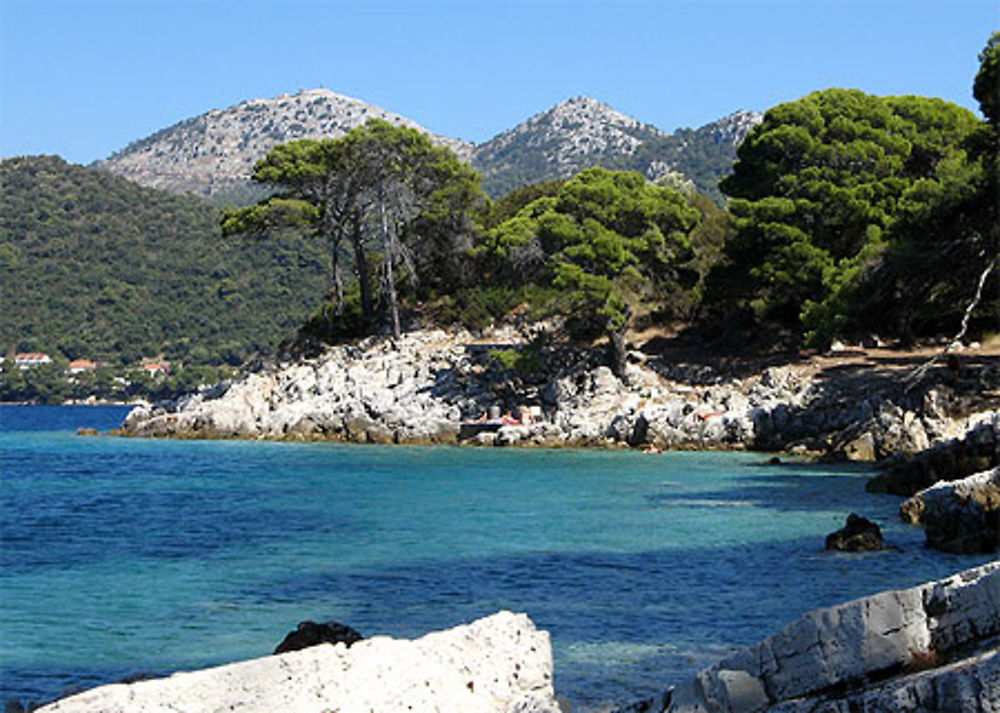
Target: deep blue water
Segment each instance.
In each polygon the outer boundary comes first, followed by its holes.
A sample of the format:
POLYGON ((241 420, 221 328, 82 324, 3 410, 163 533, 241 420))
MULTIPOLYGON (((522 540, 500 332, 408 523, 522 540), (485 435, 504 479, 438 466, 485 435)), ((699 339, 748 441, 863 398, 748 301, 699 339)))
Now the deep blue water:
POLYGON ((201 442, 79 437, 81 425, 106 430, 119 424, 127 409, 115 407, 0 407, 0 699, 40 700, 141 672, 161 673, 265 655, 302 619, 337 619, 369 635, 416 636, 506 609, 526 612, 553 636, 557 690, 584 711, 653 693, 742 645, 752 643, 813 608, 942 576, 987 560, 924 551, 921 532, 896 520, 898 498, 865 494, 866 470, 800 464, 763 468, 760 454, 678 453, 651 456, 630 452, 385 447, 228 441, 201 442), (900 551, 864 555, 824 553, 822 540, 853 510, 880 522, 900 551))

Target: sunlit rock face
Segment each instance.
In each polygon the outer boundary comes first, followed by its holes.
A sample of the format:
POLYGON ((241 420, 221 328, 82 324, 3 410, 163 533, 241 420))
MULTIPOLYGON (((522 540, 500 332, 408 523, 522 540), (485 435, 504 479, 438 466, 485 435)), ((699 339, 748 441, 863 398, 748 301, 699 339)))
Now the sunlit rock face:
POLYGON ((548 633, 537 630, 526 615, 501 612, 476 622, 411 640, 378 637, 354 643, 350 648, 343 644, 324 644, 288 653, 136 683, 107 685, 67 698, 39 709, 48 713, 166 713, 211 713, 236 710, 246 713, 274 713, 278 711, 321 713, 335 710, 344 713, 435 711, 442 713, 559 713, 552 688, 552 657, 548 633))

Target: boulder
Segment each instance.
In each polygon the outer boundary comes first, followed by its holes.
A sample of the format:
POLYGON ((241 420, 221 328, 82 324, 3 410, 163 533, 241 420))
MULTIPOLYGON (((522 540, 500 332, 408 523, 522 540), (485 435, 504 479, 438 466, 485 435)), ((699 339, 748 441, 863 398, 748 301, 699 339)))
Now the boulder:
POLYGON ((441 713, 559 713, 553 691, 551 649, 548 633, 537 630, 526 615, 502 612, 475 622, 413 640, 376 637, 353 644, 350 648, 325 644, 268 657, 197 671, 176 674, 168 678, 104 686, 60 700, 38 710, 48 713, 168 713, 213 713, 236 710, 242 713, 273 713, 277 711, 360 713, 401 713, 415 711, 437 711, 441 713))
POLYGON ((900 512, 903 519, 913 524, 924 524, 927 547, 953 553, 967 554, 983 552, 995 552, 1000 541, 1000 466, 953 482, 942 481, 914 495, 900 506, 900 512))
POLYGON ((835 550, 853 552, 880 551, 886 548, 881 530, 878 525, 864 517, 851 513, 847 518, 845 527, 832 533, 827 536, 825 546, 827 550, 835 550))
POLYGON ((844 454, 847 460, 854 461, 871 462, 876 460, 876 446, 874 437, 871 432, 865 432, 844 446, 844 454))
POLYGON ((323 643, 343 643, 348 647, 364 638, 360 633, 350 627, 335 621, 320 623, 306 621, 298 624, 297 629, 287 634, 283 640, 275 649, 274 654, 280 654, 292 651, 296 651, 323 643))

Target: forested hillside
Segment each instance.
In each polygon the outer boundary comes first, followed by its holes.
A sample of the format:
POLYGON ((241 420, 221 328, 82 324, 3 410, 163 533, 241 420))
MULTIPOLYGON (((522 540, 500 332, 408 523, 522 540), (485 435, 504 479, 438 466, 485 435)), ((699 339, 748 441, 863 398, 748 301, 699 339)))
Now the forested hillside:
POLYGON ((239 363, 256 351, 269 351, 283 339, 289 338, 321 299, 328 283, 328 258, 301 232, 285 231, 254 239, 222 239, 217 209, 202 200, 144 188, 102 170, 71 165, 57 157, 25 157, 0 162, 0 180, 4 188, 0 202, 0 351, 42 351, 67 358, 100 359, 123 365, 156 356, 193 363, 239 363))

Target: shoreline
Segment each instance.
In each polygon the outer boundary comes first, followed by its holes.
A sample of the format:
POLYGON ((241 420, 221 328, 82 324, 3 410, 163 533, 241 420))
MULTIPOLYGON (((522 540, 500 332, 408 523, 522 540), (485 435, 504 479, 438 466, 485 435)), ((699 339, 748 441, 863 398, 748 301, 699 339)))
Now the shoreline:
MULTIPOLYGON (((821 459, 877 463, 918 453, 963 435, 1000 412, 1000 351, 981 350, 964 352, 961 373, 941 366, 928 369, 919 381, 907 381, 927 354, 866 350, 804 357, 778 365, 741 360, 718 366, 673 360, 668 356, 632 352, 624 381, 617 379, 603 363, 603 354, 593 349, 552 348, 531 373, 502 368, 484 345, 465 333, 425 330, 406 333, 399 341, 370 339, 359 344, 329 347, 319 356, 261 370, 174 401, 134 407, 114 436, 293 441, 321 441, 411 445, 427 444, 744 451, 785 454, 821 459), (529 423, 501 423, 465 438, 462 427, 482 422, 485 413, 535 413, 529 423)), ((528 335, 511 335, 507 330, 493 341, 516 340, 527 350, 528 335)))

